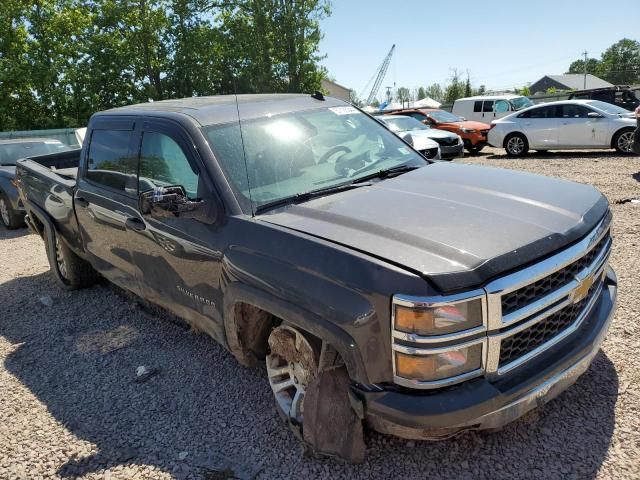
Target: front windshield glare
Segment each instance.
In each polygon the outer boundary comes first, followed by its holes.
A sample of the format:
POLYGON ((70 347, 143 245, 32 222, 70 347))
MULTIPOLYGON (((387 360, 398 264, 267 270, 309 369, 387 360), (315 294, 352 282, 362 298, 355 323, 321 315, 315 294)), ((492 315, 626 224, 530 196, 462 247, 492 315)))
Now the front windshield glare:
POLYGON ((384 116, 383 120, 390 128, 391 130, 400 132, 404 131, 421 130, 430 128, 423 124, 419 121, 414 118, 410 117, 388 116, 389 117, 384 116))
POLYGON ((433 111, 428 114, 437 122, 442 123, 446 123, 461 122, 462 120, 461 118, 448 112, 444 111, 433 111))
POLYGON ((629 115, 630 111, 615 105, 600 101, 591 101, 586 103, 587 104, 609 114, 614 114, 629 115))
POLYGON ((402 165, 426 165, 426 160, 370 117, 353 107, 338 107, 317 109, 242 121, 242 130, 237 122, 203 127, 203 131, 216 157, 225 171, 236 192, 252 202, 254 208, 316 190, 350 183, 379 170, 392 168, 402 165))
POLYGON ((525 97, 518 97, 510 99, 510 101, 515 111, 520 110, 534 105, 534 104, 529 98, 525 97))

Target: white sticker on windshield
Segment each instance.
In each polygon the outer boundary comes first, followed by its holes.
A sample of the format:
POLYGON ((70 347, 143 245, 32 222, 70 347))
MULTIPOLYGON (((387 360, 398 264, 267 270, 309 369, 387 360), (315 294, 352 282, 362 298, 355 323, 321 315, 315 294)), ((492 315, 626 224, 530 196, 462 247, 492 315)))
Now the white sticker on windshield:
POLYGON ((402 155, 409 155, 410 153, 410 151, 405 147, 399 147, 398 150, 402 155))
POLYGON ((355 107, 349 106, 344 106, 340 107, 331 107, 328 109, 337 115, 346 115, 358 113, 358 111, 355 107))

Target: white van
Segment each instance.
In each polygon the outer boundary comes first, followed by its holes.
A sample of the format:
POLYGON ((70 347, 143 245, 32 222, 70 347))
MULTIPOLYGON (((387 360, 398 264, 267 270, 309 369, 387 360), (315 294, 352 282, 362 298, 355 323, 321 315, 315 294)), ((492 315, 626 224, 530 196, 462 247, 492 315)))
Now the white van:
POLYGON ((468 120, 489 124, 493 121, 501 118, 515 111, 535 105, 534 103, 526 97, 512 94, 502 94, 504 95, 480 96, 462 98, 455 101, 451 112, 456 116, 463 117, 468 120))

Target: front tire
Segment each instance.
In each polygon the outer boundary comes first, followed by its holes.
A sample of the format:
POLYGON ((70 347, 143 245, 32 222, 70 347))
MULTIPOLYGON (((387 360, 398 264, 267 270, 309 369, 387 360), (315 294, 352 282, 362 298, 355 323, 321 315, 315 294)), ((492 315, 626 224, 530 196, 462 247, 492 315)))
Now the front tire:
POLYGON ((634 140, 634 129, 625 129, 616 133, 612 141, 613 146, 617 152, 624 155, 628 155, 632 153, 632 148, 634 140))
POLYGON ((504 147, 506 152, 509 157, 522 157, 526 155, 529 150, 529 146, 527 138, 523 134, 519 133, 515 133, 508 135, 504 142, 504 147))
MULTIPOLYGON (((53 261, 49 255, 50 268, 57 283, 65 290, 75 290, 89 287, 96 283, 99 278, 98 274, 89 263, 84 260, 74 253, 60 236, 54 233, 54 250, 53 261)), ((45 234, 45 243, 49 243, 45 234)))
POLYGON ((24 226, 24 220, 22 216, 13 209, 10 202, 4 193, 0 193, 0 219, 5 227, 9 230, 17 229, 24 226))

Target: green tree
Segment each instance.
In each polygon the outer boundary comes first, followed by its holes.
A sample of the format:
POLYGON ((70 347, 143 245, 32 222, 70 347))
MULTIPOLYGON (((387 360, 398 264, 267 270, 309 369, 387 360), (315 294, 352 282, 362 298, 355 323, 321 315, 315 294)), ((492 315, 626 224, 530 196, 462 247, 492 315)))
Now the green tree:
POLYGON ((396 91, 396 95, 395 97, 398 102, 407 102, 411 101, 412 97, 411 93, 409 88, 405 87, 398 87, 396 91))
POLYGON ((604 79, 616 85, 640 83, 640 42, 638 41, 624 38, 610 47, 602 54, 602 58, 600 64, 600 71, 604 79))
POLYGON ((425 89, 426 96, 436 101, 443 102, 445 97, 444 92, 442 86, 438 83, 434 83, 425 89))
MULTIPOLYGON (((600 75, 601 65, 599 60, 594 58, 588 58, 587 61, 587 73, 595 75, 600 75)), ((584 72, 585 60, 580 59, 571 63, 571 64, 567 73, 572 74, 583 74, 584 72)))
POLYGON ((421 100, 427 97, 427 95, 426 91, 424 87, 419 87, 417 93, 417 100, 421 100))
POLYGON ((452 69, 449 83, 446 88, 444 97, 445 103, 452 103, 456 100, 464 96, 465 88, 465 82, 462 81, 459 73, 457 69, 452 69))

